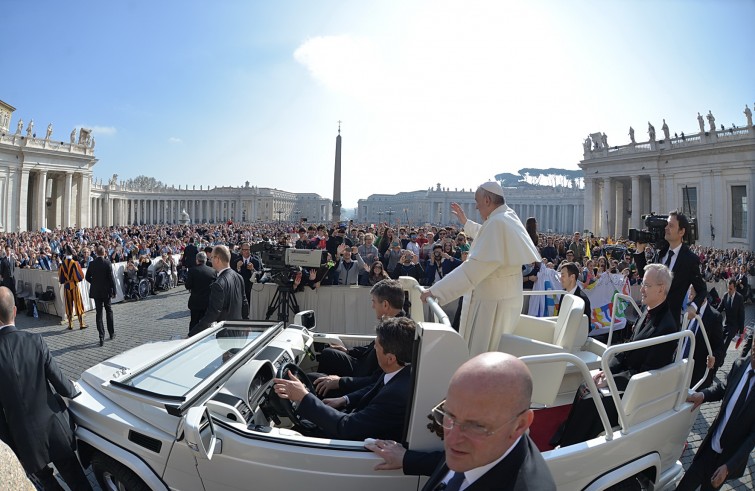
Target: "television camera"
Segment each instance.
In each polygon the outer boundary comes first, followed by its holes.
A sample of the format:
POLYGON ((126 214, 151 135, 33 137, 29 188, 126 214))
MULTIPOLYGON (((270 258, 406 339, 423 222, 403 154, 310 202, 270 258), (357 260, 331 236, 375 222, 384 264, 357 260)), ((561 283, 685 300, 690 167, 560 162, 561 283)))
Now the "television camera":
POLYGON ((298 249, 272 244, 268 242, 261 242, 250 246, 250 252, 259 253, 263 266, 263 274, 269 274, 270 279, 277 285, 277 290, 271 301, 266 313, 266 320, 270 319, 273 312, 278 310, 278 321, 288 322, 290 308, 296 315, 300 310, 294 294, 294 284, 297 277, 301 275, 301 268, 318 268, 327 264, 327 251, 298 249))
MULTIPOLYGON (((663 249, 667 244, 665 237, 665 228, 668 223, 668 217, 655 214, 655 212, 651 212, 650 214, 641 216, 647 229, 641 230, 630 228, 628 236, 629 240, 638 243, 644 243, 649 244, 658 250, 663 249)), ((689 245, 692 245, 698 237, 696 223, 696 219, 692 217, 688 217, 689 225, 689 229, 685 231, 683 241, 689 245)))

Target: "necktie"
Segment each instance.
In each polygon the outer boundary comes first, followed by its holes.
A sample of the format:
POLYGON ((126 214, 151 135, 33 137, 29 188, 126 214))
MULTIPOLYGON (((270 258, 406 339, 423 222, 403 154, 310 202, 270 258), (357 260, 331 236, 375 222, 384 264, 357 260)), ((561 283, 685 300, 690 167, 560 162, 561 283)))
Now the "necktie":
MULTIPOLYGON (((689 339, 685 339, 685 346, 684 351, 683 358, 688 358, 690 350, 691 342, 689 339)), ((696 335, 697 329, 697 320, 693 319, 688 327, 688 330, 692 331, 693 334, 696 335)))
POLYGON ((459 491, 460 488, 465 478, 464 472, 454 472, 452 478, 446 483, 441 482, 439 485, 435 487, 434 491, 459 491))
POLYGON ((669 250, 665 264, 670 270, 671 268, 671 262, 674 255, 674 251, 673 250, 669 250))
POLYGON ((753 374, 755 374, 755 370, 751 369, 748 369, 748 373, 747 380, 733 409, 731 413, 730 420, 737 417, 739 413, 743 408, 748 397, 749 392, 753 374))

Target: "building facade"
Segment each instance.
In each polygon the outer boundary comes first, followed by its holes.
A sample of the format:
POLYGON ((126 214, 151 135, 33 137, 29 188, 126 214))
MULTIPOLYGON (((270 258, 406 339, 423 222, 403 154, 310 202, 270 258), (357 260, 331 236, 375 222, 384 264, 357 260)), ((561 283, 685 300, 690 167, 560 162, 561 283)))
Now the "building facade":
POLYGON ((251 186, 247 181, 244 186, 210 188, 205 186, 186 188, 167 186, 151 189, 131 188, 124 182, 118 182, 116 175, 108 183, 94 182, 91 191, 92 226, 107 226, 133 224, 180 224, 183 212, 187 213, 191 223, 203 223, 275 221, 298 221, 302 219, 319 223, 331 220, 331 201, 313 193, 293 193, 276 189, 251 186))
MULTIPOLYGON (((358 201, 357 218, 359 222, 385 222, 417 225, 426 223, 441 224, 457 223, 450 211, 450 203, 458 202, 469 219, 480 222, 481 218, 476 208, 473 190, 443 188, 438 183, 435 188, 422 191, 404 192, 393 195, 383 194, 375 194, 358 201)), ((534 186, 525 188, 505 188, 504 193, 507 204, 514 209, 523 223, 528 217, 535 217, 538 222, 538 230, 546 232, 570 234, 577 230, 583 230, 583 190, 579 189, 534 186)))
POLYGON ((89 130, 80 128, 77 136, 75 128, 71 133, 67 142, 53 137, 53 129, 51 124, 47 126, 44 137, 38 137, 34 129, 34 123, 31 119, 24 130, 24 122, 20 120, 14 125, 12 119, 13 107, 0 101, 0 231, 13 232, 79 225, 86 227, 90 225, 90 196, 92 169, 98 160, 94 156, 94 141, 89 130))
POLYGON ((629 228, 645 229, 642 216, 652 212, 663 214, 676 208, 697 219, 698 244, 720 248, 744 248, 752 250, 755 245, 755 218, 747 208, 755 190, 755 131, 750 108, 746 106, 744 112, 745 126, 717 127, 712 112, 705 116, 698 113, 697 121, 700 132, 688 135, 672 133, 665 122, 657 139, 654 126, 648 125, 649 141, 634 142, 634 130, 630 128, 630 143, 622 146, 608 146, 604 135, 596 133, 584 141, 584 159, 579 164, 585 173, 584 227, 600 236, 627 237, 629 228))

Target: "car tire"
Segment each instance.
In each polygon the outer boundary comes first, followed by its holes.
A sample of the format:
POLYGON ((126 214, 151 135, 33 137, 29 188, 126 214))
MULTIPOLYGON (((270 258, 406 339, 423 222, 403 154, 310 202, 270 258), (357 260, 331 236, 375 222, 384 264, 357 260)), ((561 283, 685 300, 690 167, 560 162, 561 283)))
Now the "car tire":
POLYGON ((135 473, 123 465, 111 458, 101 453, 95 453, 91 459, 91 463, 94 474, 103 491, 150 491, 150 489, 135 473))

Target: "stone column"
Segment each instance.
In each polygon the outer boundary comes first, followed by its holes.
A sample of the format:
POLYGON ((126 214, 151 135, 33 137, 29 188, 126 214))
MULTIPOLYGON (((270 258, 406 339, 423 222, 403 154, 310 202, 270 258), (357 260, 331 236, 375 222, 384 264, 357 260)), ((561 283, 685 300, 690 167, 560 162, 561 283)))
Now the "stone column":
POLYGON ((664 213, 664 211, 660 209, 661 203, 661 192, 664 186, 664 179, 660 175, 654 180, 650 178, 651 194, 651 205, 650 210, 659 213, 664 213))
POLYGON ((631 184, 632 188, 631 193, 631 227, 637 229, 641 229, 642 201, 641 203, 640 176, 638 175, 632 175, 631 180, 631 184))
POLYGON ((28 229, 27 217, 28 203, 29 170, 22 168, 20 171, 20 180, 19 199, 16 223, 19 231, 27 231, 28 229))
POLYGON ((81 191, 81 199, 80 218, 78 221, 78 226, 84 228, 91 227, 90 196, 91 198, 91 174, 87 172, 80 173, 81 191))
MULTIPOLYGON (((593 185, 593 179, 585 177, 584 182, 584 228, 588 230, 593 230, 595 225, 594 218, 594 194, 596 191, 593 185)), ((576 230, 573 226, 571 231, 566 231, 567 234, 576 230)))
POLYGON ((112 201, 109 197, 109 195, 106 195, 102 198, 104 207, 104 215, 103 226, 109 226, 113 225, 113 205, 112 201))
POLYGON ((604 194, 603 203, 605 208, 604 215, 607 215, 605 225, 603 228, 605 232, 604 236, 608 236, 615 237, 616 223, 616 181, 609 177, 605 177, 603 189, 604 194))
POLYGON ((37 173, 37 203, 35 203, 36 207, 36 215, 35 219, 34 230, 38 230, 42 227, 47 227, 46 212, 46 196, 47 174, 47 170, 42 170, 37 173))

